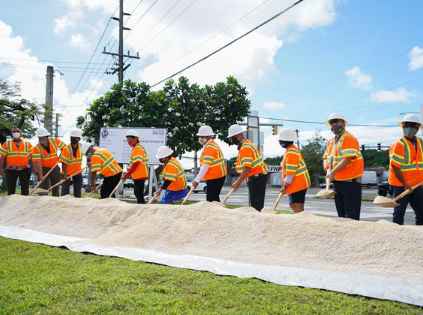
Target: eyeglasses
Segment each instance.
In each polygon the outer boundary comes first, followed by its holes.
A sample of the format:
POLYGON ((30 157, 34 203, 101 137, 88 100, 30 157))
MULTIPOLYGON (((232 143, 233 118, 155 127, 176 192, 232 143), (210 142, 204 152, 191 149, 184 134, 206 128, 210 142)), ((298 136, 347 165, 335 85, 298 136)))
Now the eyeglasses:
POLYGON ((340 119, 332 119, 334 120, 330 120, 329 123, 331 125, 338 123, 343 123, 344 121, 340 119))

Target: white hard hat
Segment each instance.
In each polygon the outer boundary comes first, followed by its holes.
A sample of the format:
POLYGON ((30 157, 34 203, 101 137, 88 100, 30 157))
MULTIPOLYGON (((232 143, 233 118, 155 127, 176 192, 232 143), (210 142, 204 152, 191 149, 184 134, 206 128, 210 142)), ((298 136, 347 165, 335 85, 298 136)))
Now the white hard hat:
POLYGON ((135 130, 128 130, 125 137, 132 136, 130 137, 135 137, 139 138, 139 135, 137 131, 135 130))
POLYGON ((242 127, 237 124, 233 124, 235 125, 230 126, 228 132, 228 138, 230 138, 241 133, 245 131, 242 127))
POLYGON ((210 126, 204 125, 206 126, 201 126, 199 129, 198 133, 195 135, 200 136, 211 136, 215 135, 215 134, 210 126))
POLYGON ((324 123, 329 127, 331 127, 329 123, 330 120, 337 119, 342 119, 344 121, 347 126, 348 122, 344 117, 342 114, 336 113, 332 113, 331 115, 330 113, 328 120, 324 123))
POLYGON ((82 154, 86 155, 88 150, 92 145, 91 143, 87 142, 83 144, 81 148, 81 150, 82 154))
POLYGON ((161 159, 161 158, 165 158, 173 154, 173 150, 171 149, 167 146, 162 146, 158 148, 156 158, 161 159))
POLYGON ((49 136, 50 134, 46 128, 39 128, 36 132, 36 136, 39 137, 49 136))
POLYGON ((402 128, 404 122, 412 122, 418 124, 419 124, 419 129, 422 129, 422 125, 419 116, 415 114, 407 114, 398 125, 398 126, 402 128))
POLYGON ((297 139, 297 138, 296 134, 294 130, 289 128, 284 128, 279 132, 278 136, 278 140, 287 141, 296 141, 297 139))
POLYGON ((80 130, 76 129, 75 129, 71 131, 70 136, 73 137, 77 137, 82 138, 82 134, 80 130))

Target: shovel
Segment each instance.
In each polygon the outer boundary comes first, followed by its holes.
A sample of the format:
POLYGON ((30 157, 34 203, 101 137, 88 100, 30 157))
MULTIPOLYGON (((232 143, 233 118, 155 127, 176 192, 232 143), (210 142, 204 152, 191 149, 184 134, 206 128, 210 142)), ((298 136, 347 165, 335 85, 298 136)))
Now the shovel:
POLYGON ((159 196, 155 194, 154 193, 154 197, 153 195, 151 199, 147 204, 152 204, 154 200, 159 196))
POLYGON ((116 191, 119 187, 125 180, 125 178, 122 178, 118 184, 114 189, 110 195, 109 198, 110 198, 114 195, 116 191))
POLYGON ((68 180, 74 176, 79 174, 83 172, 82 171, 88 167, 88 166, 85 167, 81 169, 76 172, 75 172, 69 176, 67 178, 60 181, 54 185, 49 188, 49 189, 45 191, 41 191, 37 192, 36 193, 40 195, 44 194, 48 194, 51 190, 60 185, 64 182, 68 180))
POLYGON ((183 200, 181 204, 182 205, 184 205, 188 199, 190 195, 191 195, 195 188, 193 187, 192 187, 187 195, 183 200))
POLYGON ((103 183, 102 183, 96 187, 95 188, 94 190, 89 193, 86 197, 86 198, 89 197, 99 189, 103 186, 103 183))
MULTIPOLYGON (((50 169, 44 177, 42 181, 41 179, 39 182, 29 194, 30 197, 37 189, 45 180, 48 176, 54 169, 58 164, 59 163, 59 159, 58 159, 54 166, 50 169)), ((47 192, 48 195, 48 191, 44 189, 39 189, 37 192, 37 194, 42 194, 46 192, 47 192)))
POLYGON ((326 178, 326 189, 324 190, 319 191, 316 195, 316 197, 323 199, 327 199, 333 197, 336 193, 335 191, 331 190, 329 190, 330 186, 330 182, 329 178, 326 178))
POLYGON ((224 204, 230 196, 234 191, 234 189, 233 187, 222 202, 223 206, 224 204))
POLYGON ((421 185, 423 184, 423 181, 411 187, 411 189, 406 190, 402 193, 393 199, 381 196, 377 196, 374 200, 373 203, 379 206, 387 208, 393 208, 399 206, 399 204, 395 201, 397 201, 410 193, 415 189, 421 185))
POLYGON ((281 199, 284 194, 284 193, 281 192, 278 197, 274 205, 272 210, 273 210, 274 212, 277 207, 281 199))

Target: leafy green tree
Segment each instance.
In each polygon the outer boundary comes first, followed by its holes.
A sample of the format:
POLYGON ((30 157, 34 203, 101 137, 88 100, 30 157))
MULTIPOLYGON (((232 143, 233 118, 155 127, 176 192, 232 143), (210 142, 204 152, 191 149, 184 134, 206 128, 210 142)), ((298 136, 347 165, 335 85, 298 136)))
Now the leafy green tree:
POLYGON ((375 167, 383 167, 386 169, 390 168, 389 167, 389 152, 386 150, 379 151, 374 149, 370 149, 370 150, 361 151, 364 161, 364 167, 368 168, 375 167))
POLYGON ((202 88, 196 84, 190 84, 188 78, 180 77, 178 81, 170 80, 166 83, 162 90, 152 92, 149 85, 145 83, 136 83, 128 79, 122 84, 118 83, 113 86, 109 92, 94 101, 87 111, 85 117, 77 117, 77 124, 83 131, 83 136, 98 144, 100 130, 102 126, 115 127, 152 127, 168 129, 168 145, 175 151, 175 155, 181 155, 201 148, 195 135, 201 125, 206 124, 210 125, 223 141, 228 142, 227 133, 229 126, 241 120, 249 113, 250 103, 247 97, 248 93, 233 77, 228 77, 226 83, 220 82, 213 86, 206 86, 202 88))
POLYGON ((0 80, 0 142, 1 144, 5 142, 8 135, 10 135, 12 128, 17 127, 21 129, 23 137, 29 138, 33 136, 36 128, 33 126, 33 122, 37 120, 39 121, 42 107, 34 103, 20 97, 20 87, 18 83, 12 85, 4 80, 0 80))
POLYGON ((269 157, 264 160, 264 162, 268 165, 273 165, 277 166, 281 165, 282 159, 283 161, 283 156, 278 156, 276 157, 269 157))
POLYGON ((312 185, 318 185, 320 177, 325 175, 325 171, 323 169, 323 164, 322 157, 324 153, 326 145, 326 140, 320 133, 320 131, 316 131, 315 135, 310 139, 309 139, 307 144, 302 146, 301 151, 310 174, 312 185))

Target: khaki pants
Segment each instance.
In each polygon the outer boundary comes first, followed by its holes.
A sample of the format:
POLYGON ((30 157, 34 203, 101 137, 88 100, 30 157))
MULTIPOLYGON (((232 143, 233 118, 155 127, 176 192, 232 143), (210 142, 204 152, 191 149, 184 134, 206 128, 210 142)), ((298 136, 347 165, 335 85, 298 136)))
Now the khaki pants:
MULTIPOLYGON (((59 182, 61 179, 61 175, 59 166, 56 166, 54 169, 39 187, 47 190, 52 186, 59 182)), ((53 188, 52 193, 53 196, 59 196, 59 186, 53 188)), ((44 176, 49 172, 51 168, 47 167, 42 167, 43 174, 44 176)))

